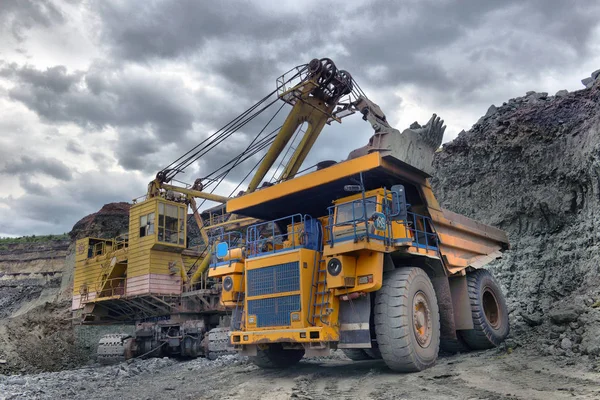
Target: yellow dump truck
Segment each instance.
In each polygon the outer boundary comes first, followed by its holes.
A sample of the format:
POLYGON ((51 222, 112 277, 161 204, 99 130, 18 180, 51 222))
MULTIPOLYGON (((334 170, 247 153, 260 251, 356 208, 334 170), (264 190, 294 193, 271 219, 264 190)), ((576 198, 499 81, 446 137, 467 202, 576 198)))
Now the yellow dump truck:
POLYGON ((244 245, 230 246, 230 235, 212 237, 216 249, 208 275, 223 279, 222 303, 234 313, 231 343, 261 367, 274 368, 293 365, 304 356, 326 355, 333 348, 343 349, 351 359, 382 358, 391 369, 398 371, 419 371, 435 363, 440 345, 449 350, 460 348, 482 349, 500 344, 509 332, 507 308, 500 288, 488 271, 480 268, 498 257, 509 246, 505 232, 441 208, 433 194, 426 174, 391 156, 373 152, 231 200, 226 204, 228 212, 267 221, 248 227, 244 245))

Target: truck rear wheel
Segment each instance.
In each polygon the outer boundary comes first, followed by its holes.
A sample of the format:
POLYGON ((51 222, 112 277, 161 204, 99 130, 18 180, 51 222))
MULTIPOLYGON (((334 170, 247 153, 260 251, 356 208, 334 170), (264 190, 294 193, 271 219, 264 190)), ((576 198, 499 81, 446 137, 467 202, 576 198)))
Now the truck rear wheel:
POLYGON ((372 357, 368 355, 364 349, 342 349, 342 353, 343 352, 345 356, 354 361, 359 361, 372 359, 372 357))
POLYGON ((501 344, 508 335, 509 331, 508 311, 505 298, 498 284, 489 271, 480 269, 467 274, 468 293, 469 295, 474 329, 459 331, 461 336, 470 348, 479 350, 492 348, 501 344))
POLYGON ((257 355, 249 357, 250 361, 261 368, 270 369, 278 369, 287 368, 297 364, 301 360, 304 355, 304 349, 292 349, 288 350, 284 349, 280 343, 273 343, 262 349, 259 347, 257 351, 257 355))
POLYGON ((440 339, 440 332, 439 311, 435 291, 429 278, 423 269, 413 267, 404 267, 385 273, 382 287, 376 294, 374 313, 375 331, 382 358, 390 369, 400 372, 411 372, 420 371, 432 366, 435 362, 438 355, 440 339))

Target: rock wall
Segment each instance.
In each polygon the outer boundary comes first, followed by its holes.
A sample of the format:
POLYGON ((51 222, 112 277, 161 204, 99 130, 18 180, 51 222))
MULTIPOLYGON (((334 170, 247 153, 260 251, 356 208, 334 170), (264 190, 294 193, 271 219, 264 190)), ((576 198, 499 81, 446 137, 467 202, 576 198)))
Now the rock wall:
POLYGON ((109 238, 113 238, 121 234, 128 233, 129 215, 130 204, 125 202, 111 203, 105 205, 97 212, 89 215, 83 218, 75 224, 72 230, 69 234, 74 241, 84 237, 109 238))
POLYGON ((523 342, 533 341, 546 354, 585 354, 600 355, 600 345, 591 338, 600 336, 600 313, 597 309, 599 296, 600 273, 600 79, 586 89, 570 93, 562 90, 552 97, 544 93, 528 92, 526 96, 512 99, 498 107, 494 106, 467 132, 463 132, 436 154, 434 190, 443 207, 508 231, 511 247, 505 258, 492 267, 508 297, 513 334, 523 342), (567 317, 555 317, 566 313, 567 317))

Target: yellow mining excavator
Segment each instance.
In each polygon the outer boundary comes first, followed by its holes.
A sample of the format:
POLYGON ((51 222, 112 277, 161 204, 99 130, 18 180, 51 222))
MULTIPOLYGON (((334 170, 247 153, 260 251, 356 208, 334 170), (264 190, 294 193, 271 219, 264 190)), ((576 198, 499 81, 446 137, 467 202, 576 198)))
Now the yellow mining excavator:
POLYGON ((277 89, 156 175, 144 200, 131 207, 129 234, 126 240, 83 239, 78 242, 73 308, 86 324, 128 320, 137 322, 135 336, 110 335, 102 339, 98 356, 105 360, 120 359, 135 355, 179 355, 218 354, 232 346, 262 367, 277 368, 293 365, 303 357, 328 354, 330 349, 341 348, 352 359, 381 358, 395 371, 417 371, 434 364, 440 346, 448 351, 485 348, 499 344, 508 335, 508 316, 503 294, 491 275, 481 267, 499 257, 508 246, 506 233, 441 208, 428 185, 434 151, 440 146, 445 127, 436 115, 425 125, 400 132, 390 126, 384 113, 366 96, 348 72, 338 69, 330 59, 317 59, 292 69, 277 80, 277 89), (352 152, 345 162, 328 161, 300 170, 323 127, 358 112, 375 130, 367 145, 352 152), (284 102, 243 152, 216 171, 186 187, 172 185, 177 175, 280 100, 284 102), (254 173, 246 190, 235 197, 214 195, 207 188, 223 180, 232 169, 247 160, 259 158, 242 183, 254 173), (201 252, 190 248, 186 235, 187 207, 191 207, 203 239, 201 252), (292 106, 283 123, 271 132, 267 129, 285 104, 292 106), (219 202, 223 205, 200 212, 195 198, 219 202))

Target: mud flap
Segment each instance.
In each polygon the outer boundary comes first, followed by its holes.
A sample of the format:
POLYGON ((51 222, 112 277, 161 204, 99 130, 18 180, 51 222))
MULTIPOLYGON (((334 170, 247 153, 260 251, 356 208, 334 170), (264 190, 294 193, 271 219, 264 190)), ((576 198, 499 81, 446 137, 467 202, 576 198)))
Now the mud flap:
POLYGON ((457 336, 457 329, 461 329, 461 326, 468 326, 468 322, 472 325, 470 318, 470 307, 465 313, 461 293, 461 278, 449 278, 445 276, 431 278, 436 294, 440 316, 440 345, 441 349, 447 352, 454 353, 459 340, 457 336), (469 317, 466 320, 465 316, 469 317))
POLYGON ((456 335, 455 320, 453 305, 450 287, 447 276, 442 276, 440 277, 431 278, 431 282, 435 289, 440 317, 440 347, 446 351, 450 348, 452 344, 458 340, 456 335))
POLYGON ((340 320, 340 340, 337 348, 371 348, 370 320, 371 308, 371 296, 367 296, 369 295, 355 299, 346 301, 340 301, 339 322, 340 320))

